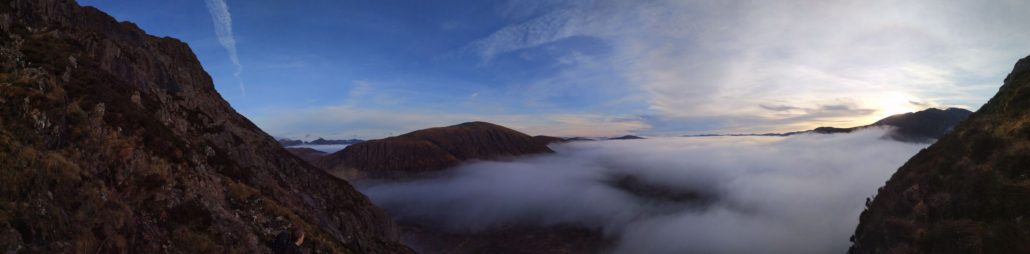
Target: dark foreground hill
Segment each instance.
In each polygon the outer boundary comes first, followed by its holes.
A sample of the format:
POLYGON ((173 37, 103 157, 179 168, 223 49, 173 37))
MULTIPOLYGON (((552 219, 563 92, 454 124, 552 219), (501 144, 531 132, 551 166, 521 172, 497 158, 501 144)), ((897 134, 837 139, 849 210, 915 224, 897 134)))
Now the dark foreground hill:
POLYGON ((95 8, 78 6, 73 0, 0 0, 0 252, 15 253, 267 253, 275 233, 294 223, 309 232, 305 248, 314 253, 402 253, 411 251, 396 242, 400 231, 390 218, 344 181, 337 179, 287 153, 276 141, 233 110, 215 90, 211 80, 187 45, 173 38, 159 38, 148 35, 131 23, 117 21, 95 8))
POLYGON ((862 214, 853 239, 852 253, 1030 253, 1030 166, 1030 69, 1030 56, 1019 61, 996 95, 979 110, 934 144, 918 153, 899 169, 879 192, 862 214))
POLYGON ((545 144, 526 134, 495 124, 483 122, 469 122, 452 126, 431 128, 383 139, 366 141, 355 145, 351 145, 340 151, 320 158, 315 164, 338 176, 349 178, 390 178, 437 171, 457 165, 463 161, 475 159, 489 160, 522 155, 545 153, 554 153, 545 144))

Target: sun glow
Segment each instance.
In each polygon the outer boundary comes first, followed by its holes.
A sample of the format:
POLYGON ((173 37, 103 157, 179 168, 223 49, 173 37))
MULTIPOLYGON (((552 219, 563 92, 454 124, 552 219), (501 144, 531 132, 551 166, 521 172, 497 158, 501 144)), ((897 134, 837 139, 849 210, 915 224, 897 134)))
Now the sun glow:
POLYGON ((876 98, 873 107, 878 111, 871 115, 871 121, 875 121, 892 115, 923 110, 922 106, 917 105, 918 99, 907 94, 894 92, 895 93, 889 93, 876 98))

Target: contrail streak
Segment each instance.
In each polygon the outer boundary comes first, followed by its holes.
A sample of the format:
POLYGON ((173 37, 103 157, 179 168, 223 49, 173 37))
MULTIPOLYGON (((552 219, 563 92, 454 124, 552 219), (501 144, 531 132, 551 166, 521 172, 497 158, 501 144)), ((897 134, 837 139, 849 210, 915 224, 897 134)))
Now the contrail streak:
POLYGON ((232 30, 232 20, 225 0, 205 0, 208 9, 213 21, 216 35, 220 43, 227 51, 231 61, 235 67, 234 75, 239 83, 241 93, 245 94, 245 87, 241 77, 243 67, 239 60, 236 47, 236 42, 232 30))

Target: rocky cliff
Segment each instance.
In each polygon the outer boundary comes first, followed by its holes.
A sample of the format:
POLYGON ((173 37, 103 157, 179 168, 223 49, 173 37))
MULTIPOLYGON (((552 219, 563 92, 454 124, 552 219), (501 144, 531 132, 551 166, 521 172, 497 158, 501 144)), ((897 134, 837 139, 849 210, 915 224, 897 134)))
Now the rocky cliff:
POLYGON ((413 174, 432 172, 457 165, 463 161, 474 159, 495 159, 514 156, 542 153, 554 153, 546 145, 525 134, 499 125, 483 122, 471 122, 445 127, 440 127, 421 130, 394 137, 377 140, 372 140, 349 146, 341 151, 322 157, 315 164, 337 175, 348 179, 365 177, 378 178, 390 178, 407 176, 413 174))
POLYGON ((392 220, 344 181, 332 177, 289 154, 277 142, 231 108, 217 92, 188 45, 175 39, 149 36, 132 23, 119 22, 95 8, 81 7, 71 0, 0 0, 0 250, 10 253, 267 253, 273 235, 293 223, 309 232, 305 248, 314 253, 402 253, 410 250, 396 242, 399 232, 392 220))
POLYGON ((1030 105, 1030 56, 1019 61, 996 95, 979 110, 934 144, 918 153, 899 169, 867 205, 868 209, 861 214, 860 222, 852 239, 851 253, 1030 253, 1030 197, 1030 105))

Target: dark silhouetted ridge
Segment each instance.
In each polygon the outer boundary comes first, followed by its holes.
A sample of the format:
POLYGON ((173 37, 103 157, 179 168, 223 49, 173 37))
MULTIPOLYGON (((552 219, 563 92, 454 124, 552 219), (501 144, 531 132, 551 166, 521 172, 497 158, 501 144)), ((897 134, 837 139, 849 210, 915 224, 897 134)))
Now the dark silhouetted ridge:
POLYGON ((215 90, 212 81, 188 46, 175 39, 149 36, 132 23, 118 21, 93 7, 81 7, 71 0, 0 0, 0 249, 6 253, 268 253, 273 235, 294 223, 308 232, 304 249, 313 253, 405 253, 411 250, 398 243, 399 231, 393 220, 348 184, 292 156, 273 139, 231 108, 215 90))
POLYGON ((935 143, 914 156, 896 172, 871 202, 867 203, 868 209, 862 213, 853 239, 852 253, 1030 253, 1030 187, 1030 72, 1030 56, 1019 61, 996 95, 979 110, 935 143))
POLYGON ((880 120, 872 124, 863 126, 848 128, 824 127, 820 127, 813 130, 811 132, 822 134, 848 133, 861 129, 873 127, 892 127, 891 131, 886 134, 886 138, 908 142, 928 142, 938 139, 953 129, 959 123, 969 117, 973 113, 965 109, 957 108, 949 108, 944 110, 933 108, 920 111, 893 115, 880 120))
POLYGON ((624 136, 608 138, 608 140, 630 140, 641 139, 645 139, 642 137, 631 135, 624 135, 624 136))
POLYGON ((567 140, 563 138, 550 136, 540 135, 539 135, 532 137, 538 142, 544 144, 559 143, 563 143, 567 142, 567 140))
POLYGON ((546 145, 526 134, 495 124, 483 122, 470 122, 451 126, 425 129, 390 138, 372 140, 349 146, 340 151, 323 157, 315 164, 339 176, 347 178, 358 177, 401 177, 416 173, 432 172, 458 165, 462 161, 477 159, 489 160, 522 155, 545 153, 554 153, 546 145))
POLYGON ((891 131, 886 134, 884 138, 907 142, 932 142, 950 131, 962 121, 969 117, 973 113, 965 109, 957 108, 950 108, 943 110, 934 108, 930 108, 922 111, 893 115, 868 125, 847 128, 833 127, 818 127, 812 130, 781 133, 743 134, 712 134, 686 135, 690 137, 731 136, 789 136, 808 133, 827 134, 849 133, 866 128, 879 127, 890 127, 891 131))

